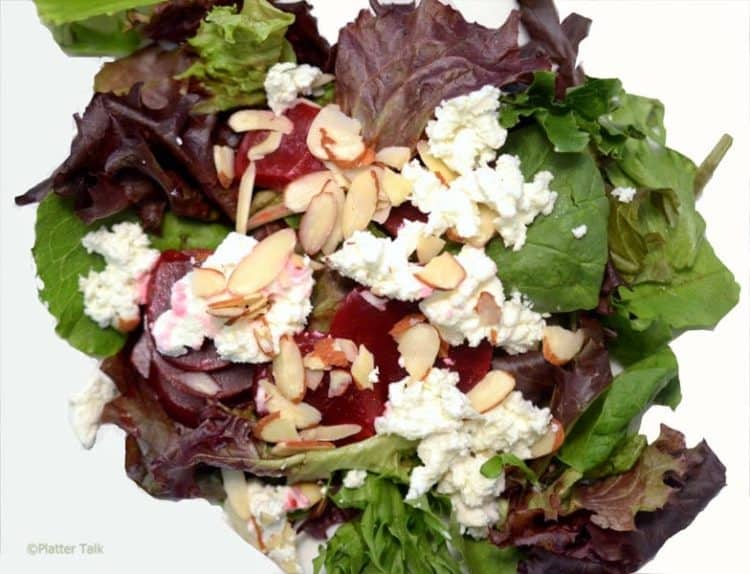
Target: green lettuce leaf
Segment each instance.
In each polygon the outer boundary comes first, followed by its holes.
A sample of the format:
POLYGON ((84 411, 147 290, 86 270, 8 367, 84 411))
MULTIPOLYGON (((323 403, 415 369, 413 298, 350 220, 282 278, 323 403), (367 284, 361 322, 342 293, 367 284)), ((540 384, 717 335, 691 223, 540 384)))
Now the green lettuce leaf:
POLYGON ((265 101, 264 82, 267 70, 273 65, 281 61, 295 61, 294 51, 284 37, 288 28, 295 20, 294 15, 277 9, 265 0, 246 0, 240 13, 235 6, 218 6, 213 9, 202 23, 196 35, 188 41, 199 57, 198 61, 177 78, 189 78, 198 81, 210 95, 209 99, 200 103, 195 111, 208 113, 243 106, 259 105, 265 101))
POLYGON ((160 251, 173 250, 207 249, 214 250, 233 229, 221 223, 210 223, 178 217, 168 211, 164 217, 160 235, 150 235, 151 245, 160 251))
POLYGON ((487 245, 487 254, 496 262, 499 275, 509 292, 515 288, 530 298, 539 312, 560 312, 595 308, 599 301, 599 293, 607 258, 607 222, 609 206, 604 193, 603 181, 593 158, 587 153, 556 153, 541 128, 532 125, 511 131, 502 152, 520 156, 523 174, 529 179, 540 170, 550 170, 555 177, 550 187, 559 194, 551 215, 538 217, 529 228, 526 243, 522 249, 515 252, 505 247, 499 238, 487 245), (588 233, 581 239, 575 239, 570 230, 584 224, 588 227, 588 233))
POLYGON ((469 574, 516 574, 518 563, 522 556, 521 550, 512 546, 504 548, 499 547, 486 540, 475 540, 468 537, 460 537, 454 536, 451 541, 452 546, 461 556, 469 574))
POLYGON ((481 474, 488 478, 498 478, 507 466, 517 468, 521 473, 531 484, 535 485, 539 482, 536 473, 530 468, 526 464, 522 459, 511 453, 500 453, 489 459, 481 468, 481 474))
POLYGON ((587 473, 587 478, 596 479, 603 478, 624 473, 630 470, 637 462, 647 444, 647 439, 644 435, 634 434, 625 438, 613 453, 608 460, 598 467, 587 473))
POLYGON ((60 24, 85 20, 92 17, 106 15, 110 15, 127 10, 158 4, 164 0, 35 0, 39 16, 45 23, 60 24))

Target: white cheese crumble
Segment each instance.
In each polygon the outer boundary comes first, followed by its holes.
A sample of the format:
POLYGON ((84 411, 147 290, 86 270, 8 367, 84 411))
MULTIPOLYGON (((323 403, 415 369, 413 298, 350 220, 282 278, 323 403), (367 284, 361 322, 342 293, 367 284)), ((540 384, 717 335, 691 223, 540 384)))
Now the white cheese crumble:
POLYGON ((89 449, 93 447, 100 424, 101 415, 106 404, 119 395, 116 385, 105 373, 98 370, 86 388, 69 399, 70 417, 73 430, 84 448, 89 449))
POLYGON ((350 489, 354 489, 361 488, 365 484, 367 477, 367 472, 363 470, 351 470, 346 473, 343 480, 343 487, 350 489))
MULTIPOLYGON (((191 349, 199 349, 206 338, 212 338, 220 357, 238 363, 262 363, 271 360, 272 356, 260 347, 255 333, 268 337, 274 354, 278 352, 282 336, 296 334, 303 330, 312 307, 310 299, 314 282, 309 258, 304 258, 301 267, 290 261, 280 275, 262 291, 271 301, 269 310, 262 317, 254 319, 240 319, 233 322, 208 314, 208 300, 194 294, 192 288, 192 271, 176 282, 172 289, 170 309, 157 318, 151 329, 159 353, 171 356, 179 356, 191 349)), ((220 270, 228 276, 240 261, 251 252, 258 243, 254 238, 231 232, 214 253, 201 267, 220 270)))
POLYGON ((576 227, 571 230, 572 235, 577 239, 581 239, 586 235, 588 231, 588 227, 584 224, 576 227))
POLYGON ((159 256, 159 251, 150 248, 149 238, 138 223, 123 222, 112 226, 111 231, 104 228, 88 233, 82 240, 82 244, 89 253, 96 253, 104 257, 107 266, 101 271, 89 271, 88 275, 79 277, 79 290, 84 294, 84 313, 103 328, 110 327, 120 328, 129 323, 140 321, 139 305, 145 301, 145 289, 149 273, 159 256))
POLYGON ((322 77, 322 72, 319 68, 306 64, 298 65, 288 62, 274 64, 268 71, 264 83, 267 101, 269 106, 278 116, 292 105, 299 95, 312 95, 316 82, 322 77))
POLYGON ((435 119, 430 121, 425 129, 428 139, 429 153, 442 160, 451 168, 460 173, 465 173, 481 165, 485 165, 494 159, 495 153, 505 142, 507 131, 499 124, 498 117, 501 91, 493 86, 487 85, 477 90, 465 95, 442 101, 440 105, 435 111, 435 119))
POLYGON ((611 192, 612 196, 616 198, 619 202, 624 203, 630 203, 634 198, 637 192, 635 188, 629 187, 615 187, 611 192))

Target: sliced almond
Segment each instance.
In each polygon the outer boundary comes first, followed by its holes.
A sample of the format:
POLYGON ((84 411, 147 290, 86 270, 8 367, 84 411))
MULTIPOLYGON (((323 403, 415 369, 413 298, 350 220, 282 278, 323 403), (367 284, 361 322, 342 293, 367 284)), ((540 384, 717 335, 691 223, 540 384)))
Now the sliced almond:
POLYGON ((314 506, 324 498, 323 488, 316 483, 300 483, 293 486, 296 489, 308 500, 308 507, 314 506))
POLYGON ((558 326, 546 326, 543 332, 543 357, 550 363, 558 366, 566 364, 576 356, 583 346, 585 339, 585 335, 583 330, 573 332, 558 326))
POLYGON ((303 363, 306 369, 313 370, 319 370, 321 371, 330 370, 331 366, 325 362, 322 358, 311 353, 308 353, 303 359, 303 363))
POLYGON ((232 130, 239 133, 250 131, 265 130, 280 132, 286 135, 290 134, 294 128, 293 124, 286 116, 279 116, 268 110, 242 110, 234 113, 229 117, 228 124, 232 130))
POLYGON ((221 473, 224 489, 227 495, 227 499, 233 511, 243 520, 247 521, 250 517, 250 507, 247 484, 244 472, 237 470, 222 468, 221 473))
POLYGON ((418 260, 420 264, 425 265, 428 263, 442 251, 446 244, 444 240, 439 237, 431 235, 423 236, 418 242, 416 251, 418 260))
POLYGON ((347 371, 339 369, 333 369, 329 375, 329 384, 328 397, 331 398, 337 397, 343 395, 348 389, 352 381, 352 375, 347 371))
POLYGON ((447 185, 457 178, 457 174, 452 170, 441 160, 432 155, 429 151, 428 145, 426 141, 420 141, 417 145, 417 150, 421 159, 425 166, 439 178, 444 185, 447 185))
POLYGON ((252 308, 261 307, 268 303, 268 299, 264 294, 256 292, 246 295, 238 295, 223 293, 219 297, 215 297, 209 301, 208 305, 209 309, 218 309, 240 307, 252 309, 252 308))
POLYGON ((360 122, 345 115, 336 104, 329 104, 320 110, 310 126, 307 137, 307 145, 312 154, 319 159, 347 163, 355 162, 365 154, 366 148, 361 136, 361 126, 360 122))
POLYGON ((415 325, 426 322, 426 319, 424 315, 420 313, 408 314, 400 320, 390 329, 389 334, 392 337, 397 341, 402 334, 415 325))
POLYGON ((358 349, 357 344, 353 341, 349 339, 341 338, 336 338, 334 341, 334 348, 342 351, 345 355, 347 360, 351 363, 355 361, 358 355, 358 349))
POLYGON ((254 435, 259 439, 271 443, 277 443, 285 441, 293 441, 299 438, 297 431, 293 422, 289 419, 284 417, 278 412, 267 415, 258 421, 253 430, 254 435))
POLYGON ((553 418, 546 434, 539 439, 535 444, 530 447, 531 454, 531 458, 539 458, 553 453, 558 450, 563 443, 565 438, 565 433, 563 425, 556 419, 553 418))
POLYGON ((288 400, 275 385, 266 379, 264 379, 259 382, 261 388, 267 396, 266 407, 270 413, 279 413, 285 418, 292 421, 296 428, 301 429, 307 428, 318 425, 322 419, 322 413, 307 403, 294 403, 288 400))
POLYGON ((261 290, 272 282, 283 270, 294 250, 296 243, 296 236, 293 229, 285 228, 272 234, 256 245, 249 255, 242 259, 230 276, 228 282, 228 288, 232 293, 241 294, 249 294, 261 290))
POLYGON ((191 278, 191 285, 193 293, 196 297, 202 297, 204 298, 211 297, 223 291, 226 286, 226 278, 222 272, 215 269, 207 268, 198 268, 193 271, 191 278))
POLYGON ((273 356, 275 352, 275 347, 272 335, 269 326, 264 322, 258 322, 253 328, 253 334, 259 347, 266 355, 273 356))
POLYGON ((294 213, 281 203, 279 204, 270 205, 259 210, 250 217, 247 223, 247 231, 251 231, 268 224, 293 214, 294 213))
POLYGON ((283 192, 284 204, 293 212, 301 213, 307 210, 313 198, 322 192, 327 183, 333 181, 333 175, 331 171, 327 170, 312 172, 294 180, 287 185, 283 192))
POLYGON ((221 186, 227 189, 231 187, 235 177, 235 152, 231 147, 227 146, 213 145, 213 154, 217 177, 221 186))
POLYGON ((376 209, 372 217, 372 221, 382 225, 389 219, 392 210, 392 206, 389 204, 384 207, 376 209))
POLYGON ((498 216, 494 211, 485 205, 481 204, 478 206, 480 222, 479 227, 479 231, 477 235, 467 239, 463 239, 461 241, 478 248, 483 248, 492 238, 496 233, 495 221, 498 216))
POLYGON ((306 389, 305 380, 305 371, 300 350, 293 338, 289 336, 283 336, 279 343, 279 352, 274 358, 272 364, 272 372, 276 385, 284 396, 292 402, 297 402, 301 401, 305 394, 306 389))
POLYGON ((179 383, 183 384, 189 389, 200 395, 211 397, 217 395, 221 390, 221 388, 213 377, 204 372, 193 372, 185 371, 176 378, 179 383))
POLYGON ((282 442, 274 446, 271 450, 271 455, 278 457, 286 457, 305 452, 314 451, 331 450, 335 448, 335 444, 331 442, 311 440, 295 440, 282 442))
POLYGON ((207 313, 215 317, 228 319, 232 319, 241 317, 246 314, 246 309, 243 307, 224 307, 213 309, 209 307, 207 310, 207 313))
POLYGON ((248 150, 247 158, 251 161, 259 160, 268 155, 276 151, 280 146, 284 135, 280 132, 276 131, 271 131, 265 139, 248 150))
POLYGON ((139 326, 141 321, 140 317, 125 318, 119 317, 116 320, 115 329, 122 333, 129 333, 135 330, 139 326))
POLYGON ((388 197, 393 206, 398 206, 404 203, 407 199, 411 197, 413 190, 413 186, 411 182, 401 175, 385 167, 381 172, 381 183, 383 191, 388 197))
POLYGON ((361 425, 353 424, 340 424, 342 425, 321 426, 315 427, 301 431, 300 438, 303 440, 324 441, 333 442, 345 439, 360 433, 362 429, 361 425))
POLYGON ((456 289, 466 277, 466 272, 459 262, 451 253, 446 252, 433 258, 419 271, 415 273, 415 277, 427 285, 436 289, 449 290, 456 289))
POLYGON ((502 402, 512 392, 515 387, 515 379, 511 374, 501 370, 492 370, 478 383, 467 393, 467 397, 475 410, 480 413, 484 413, 490 411, 502 402))
POLYGON ((351 375, 356 385, 359 390, 369 390, 374 388, 373 382, 370 379, 370 373, 374 370, 375 366, 374 356, 364 345, 360 345, 357 356, 353 362, 351 368, 351 375))
POLYGON ((401 170, 406 163, 411 159, 411 151, 409 147, 396 146, 384 147, 376 153, 375 161, 383 164, 394 169, 401 170))
POLYGON ((344 238, 349 238, 354 232, 366 229, 376 210, 378 195, 378 184, 376 171, 366 170, 354 179, 346 196, 342 217, 342 229, 344 238))
POLYGON ((403 333, 398 340, 398 349, 405 369, 414 380, 422 380, 428 373, 433 366, 440 350, 440 338, 436 328, 426 323, 418 323, 403 333))
POLYGON ((336 182, 332 181, 325 186, 324 191, 332 194, 336 201, 337 209, 336 220, 332 231, 326 242, 320 250, 325 255, 329 255, 336 250, 344 238, 342 225, 345 200, 345 195, 343 190, 336 182))
POLYGON ((336 340, 330 337, 326 337, 315 342, 312 352, 307 354, 304 359, 304 363, 306 368, 319 370, 328 369, 332 367, 347 367, 349 363, 347 356, 343 349, 336 344, 336 340))
POLYGON ((248 228, 248 223, 250 215, 250 208, 255 184, 256 172, 256 168, 255 163, 251 161, 242 176, 239 187, 236 211, 236 230, 238 233, 245 234, 248 228))
POLYGON ((251 208, 250 213, 253 215, 262 209, 274 204, 278 204, 279 192, 268 190, 259 190, 253 194, 253 199, 251 203, 251 208))
POLYGON ((475 310, 480 319, 481 324, 485 326, 492 325, 497 325, 500 323, 502 316, 502 309, 497 303, 493 295, 485 291, 480 294, 476 305, 475 310))
POLYGON ((319 370, 305 369, 305 382, 306 386, 309 390, 314 391, 318 389, 324 377, 324 370, 319 370))
POLYGON ((308 255, 314 255, 320 251, 327 241, 334 229, 338 216, 338 206, 333 194, 325 192, 317 195, 311 201, 307 210, 304 214, 300 223, 299 236, 301 246, 308 255))

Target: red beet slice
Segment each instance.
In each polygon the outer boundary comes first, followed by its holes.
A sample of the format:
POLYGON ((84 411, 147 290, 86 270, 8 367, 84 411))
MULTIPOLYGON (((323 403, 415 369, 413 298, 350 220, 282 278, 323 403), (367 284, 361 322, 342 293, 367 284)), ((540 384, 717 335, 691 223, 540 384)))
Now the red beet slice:
POLYGON ((400 228, 406 220, 413 221, 417 221, 426 222, 428 218, 427 214, 422 212, 410 203, 408 202, 392 209, 388 218, 382 225, 388 233, 394 237, 397 235, 400 228))
POLYGON ((172 367, 155 352, 149 383, 156 392, 160 403, 169 416, 182 424, 191 427, 196 427, 200 422, 202 412, 206 405, 206 399, 186 392, 179 387, 173 384, 173 380, 165 374, 171 371, 172 367))
MULTIPOLYGON (((294 130, 282 138, 280 146, 276 151, 256 161, 256 186, 278 191, 282 191, 288 183, 306 174, 326 169, 324 165, 310 153, 306 142, 309 129, 313 120, 320 110, 312 104, 301 102, 283 114, 294 123, 294 130)), ((245 135, 237 151, 235 167, 238 181, 246 169, 249 163, 247 155, 249 149, 266 139, 268 131, 253 131, 245 135)))
POLYGON ((247 394, 253 389, 255 366, 248 364, 234 364, 226 368, 211 372, 210 375, 216 382, 220 388, 217 398, 223 401, 236 398, 240 395, 247 394))
POLYGON ((481 381, 490 369, 493 352, 492 347, 488 341, 483 341, 476 347, 472 347, 465 345, 450 348, 447 358, 438 360, 438 367, 445 368, 457 372, 460 377, 458 387, 462 392, 466 393, 472 389, 479 381, 481 381))

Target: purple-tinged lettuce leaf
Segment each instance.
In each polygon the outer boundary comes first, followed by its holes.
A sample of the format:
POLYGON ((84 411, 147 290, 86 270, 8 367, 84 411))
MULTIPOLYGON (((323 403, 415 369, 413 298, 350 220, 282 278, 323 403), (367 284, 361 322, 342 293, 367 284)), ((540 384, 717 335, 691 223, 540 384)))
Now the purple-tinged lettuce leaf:
POLYGON ((272 2, 276 8, 295 15, 294 23, 287 29, 286 39, 293 47, 298 63, 314 65, 327 72, 333 70, 333 58, 330 44, 320 33, 316 19, 312 14, 312 7, 307 1, 283 2, 276 1, 272 2))
POLYGON ((415 145, 435 109, 442 100, 467 93, 488 84, 501 87, 516 82, 536 70, 549 68, 549 61, 544 55, 522 56, 518 46, 519 13, 515 10, 500 29, 491 29, 466 21, 460 13, 436 0, 424 0, 417 5, 386 6, 375 0, 371 2, 375 14, 363 10, 354 22, 341 29, 335 70, 337 81, 337 100, 344 112, 362 122, 364 137, 370 143, 382 147, 393 145, 415 145))
POLYGON ((186 50, 180 48, 169 50, 153 45, 135 52, 127 57, 105 63, 95 77, 94 84, 95 91, 105 93, 110 92, 120 96, 126 95, 136 83, 143 83, 142 91, 151 89, 156 90, 162 89, 173 82, 172 78, 189 67, 194 59, 186 50))

